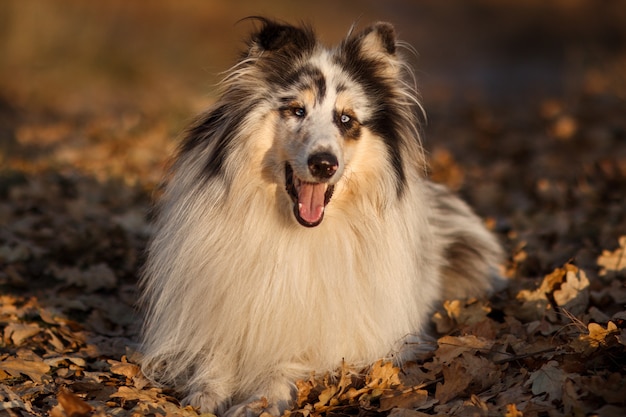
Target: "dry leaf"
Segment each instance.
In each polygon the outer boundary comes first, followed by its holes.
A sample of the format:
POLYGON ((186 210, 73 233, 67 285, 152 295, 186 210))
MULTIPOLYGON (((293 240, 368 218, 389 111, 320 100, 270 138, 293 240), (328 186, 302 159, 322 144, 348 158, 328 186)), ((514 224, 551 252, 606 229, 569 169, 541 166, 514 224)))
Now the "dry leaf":
POLYGON ((429 417, 432 415, 425 413, 405 408, 398 408, 391 410, 387 417, 429 417))
POLYGON ((613 251, 603 250, 602 254, 597 258, 597 263, 601 268, 599 275, 605 277, 605 279, 610 280, 619 275, 626 274, 626 236, 621 236, 619 239, 619 248, 613 251))
POLYGON ((61 268, 57 267, 53 267, 53 274, 59 279, 63 280, 69 285, 75 285, 79 287, 84 287, 87 292, 93 292, 102 289, 113 289, 117 284, 117 278, 111 268, 107 265, 103 263, 93 265, 85 270, 82 270, 78 268, 68 267, 61 268))
POLYGON ((387 411, 394 408, 405 409, 415 409, 426 402, 428 399, 428 391, 424 390, 416 390, 411 389, 401 392, 397 392, 389 395, 385 395, 380 398, 380 406, 379 411, 387 411))
POLYGON ((583 353, 587 355, 596 350, 600 347, 607 344, 607 337, 610 335, 618 335, 620 331, 617 328, 613 322, 609 322, 606 328, 602 327, 602 325, 595 323, 590 323, 588 326, 588 333, 580 335, 572 344, 575 350, 583 353))
POLYGON ((450 400, 462 394, 472 381, 466 370, 459 361, 455 361, 443 367, 443 383, 437 383, 436 388, 435 397, 440 403, 444 404, 450 400))
POLYGON ((575 316, 582 315, 587 309, 589 302, 589 282, 584 271, 572 265, 567 264, 564 268, 566 272, 564 282, 561 284, 560 289, 555 290, 553 294, 557 305, 565 309, 575 316))
POLYGON ((17 378, 22 374, 28 376, 33 381, 39 383, 52 380, 51 376, 46 374, 50 371, 50 366, 39 360, 26 360, 16 357, 9 357, 0 362, 0 369, 17 378))
POLYGON ((506 410, 505 417, 523 417, 523 413, 517 409, 516 405, 514 404, 507 404, 506 406, 506 410))
POLYGON ((141 369, 137 365, 125 362, 120 362, 112 360, 107 360, 111 365, 110 369, 112 373, 124 376, 131 379, 138 375, 141 369))
POLYGON ((443 336, 438 341, 438 347, 436 354, 441 362, 445 364, 449 363, 457 357, 466 352, 474 353, 478 351, 487 351, 491 349, 495 342, 471 335, 467 336, 460 336, 456 337, 452 336, 443 336))
POLYGON ((58 402, 62 407, 67 417, 86 417, 90 415, 93 407, 80 398, 76 395, 69 391, 65 389, 61 389, 57 395, 58 402))
POLYGON ((127 401, 135 400, 142 401, 153 402, 157 402, 160 390, 156 388, 144 389, 139 389, 131 387, 124 386, 120 386, 117 392, 110 395, 112 399, 113 398, 120 398, 127 401))
POLYGON ((563 385, 567 376, 560 366, 557 361, 549 361, 538 370, 531 373, 529 378, 525 385, 530 385, 533 393, 535 395, 546 393, 551 401, 557 400, 561 400, 563 385))
POLYGON ((338 387, 334 385, 331 385, 321 392, 318 397, 318 401, 314 405, 314 409, 318 410, 328 405, 332 399, 338 391, 338 387))
POLYGON ((393 388, 402 385, 398 375, 400 369, 396 367, 390 362, 379 361, 371 367, 367 377, 367 385, 371 387, 375 387, 382 390, 393 388))
POLYGON ((15 346, 19 346, 27 339, 39 333, 41 329, 39 325, 35 323, 30 323, 26 324, 22 323, 9 323, 4 330, 4 337, 5 343, 12 342, 15 346))

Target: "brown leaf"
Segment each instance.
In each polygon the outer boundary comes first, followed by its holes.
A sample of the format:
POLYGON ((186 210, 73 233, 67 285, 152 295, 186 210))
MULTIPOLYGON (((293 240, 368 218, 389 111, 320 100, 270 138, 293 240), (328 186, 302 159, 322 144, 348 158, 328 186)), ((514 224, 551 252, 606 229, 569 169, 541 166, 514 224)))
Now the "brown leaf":
POLYGON ((525 385, 531 385, 531 389, 534 395, 538 395, 543 393, 547 393, 550 400, 552 401, 561 399, 563 385, 566 379, 566 375, 557 361, 549 361, 538 370, 531 373, 529 378, 525 385))
POLYGON ((116 393, 111 394, 111 398, 120 398, 127 401, 132 400, 146 401, 153 402, 157 402, 160 390, 156 388, 147 389, 139 389, 125 386, 121 386, 116 393))
POLYGON ((57 398, 65 413, 69 417, 84 417, 89 416, 93 408, 92 406, 87 403, 79 397, 71 392, 65 389, 61 389, 58 394, 57 398))
POLYGON ((379 411, 387 411, 394 408, 407 409, 414 409, 418 407, 428 400, 428 391, 418 389, 416 390, 411 389, 399 392, 389 395, 385 395, 380 398, 380 406, 379 411))
POLYGON ((33 382, 42 383, 52 379, 50 375, 46 375, 50 370, 50 366, 39 360, 27 360, 15 357, 8 357, 0 363, 0 369, 17 378, 22 374, 27 375, 33 382))
POLYGON ((435 397, 440 403, 444 404, 450 400, 462 394, 472 381, 460 361, 455 361, 448 365, 443 367, 443 383, 437 383, 435 393, 435 397))
POLYGON ((41 329, 38 324, 34 323, 29 323, 25 324, 21 323, 10 323, 5 327, 4 332, 4 339, 6 344, 10 341, 16 346, 20 346, 25 340, 39 333, 41 329))
POLYGON ((397 408, 392 410, 391 411, 388 416, 391 417, 428 417, 431 415, 429 414, 418 411, 405 408, 397 408))
POLYGON ((124 362, 120 362, 113 360, 107 360, 111 365, 110 369, 112 373, 124 376, 131 379, 139 374, 140 370, 139 366, 130 363, 124 362))
POLYGON ((442 363, 450 363, 451 361, 465 352, 487 351, 492 348, 494 342, 471 335, 466 336, 443 336, 438 341, 438 347, 436 354, 442 363))
POLYGON ((61 268, 56 266, 51 269, 56 278, 64 281, 69 285, 74 285, 78 287, 84 287, 87 292, 93 292, 100 289, 113 289, 117 284, 117 278, 111 268, 103 262, 89 267, 85 270, 73 267, 67 267, 61 268))

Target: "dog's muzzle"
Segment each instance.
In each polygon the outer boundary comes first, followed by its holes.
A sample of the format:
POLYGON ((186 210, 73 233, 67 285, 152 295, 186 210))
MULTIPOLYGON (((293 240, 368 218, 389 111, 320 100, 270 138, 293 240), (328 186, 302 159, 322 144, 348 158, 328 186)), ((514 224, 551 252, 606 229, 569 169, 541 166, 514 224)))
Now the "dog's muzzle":
POLYGON ((293 212, 298 222, 302 225, 308 227, 313 227, 319 225, 323 219, 325 208, 332 196, 334 189, 334 185, 328 183, 338 170, 339 164, 337 158, 332 154, 325 152, 320 152, 310 156, 307 162, 310 175, 320 182, 316 182, 304 181, 294 174, 292 166, 288 163, 285 164, 285 172, 286 190, 290 196, 293 202, 293 212))

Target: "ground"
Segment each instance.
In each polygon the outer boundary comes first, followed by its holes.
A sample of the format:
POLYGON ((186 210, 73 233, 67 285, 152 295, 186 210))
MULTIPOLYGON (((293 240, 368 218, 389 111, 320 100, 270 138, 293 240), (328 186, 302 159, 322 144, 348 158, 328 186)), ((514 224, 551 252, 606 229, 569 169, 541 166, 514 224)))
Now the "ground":
POLYGON ((298 4, 280 1, 268 7, 245 2, 235 7, 207 1, 137 3, 114 1, 99 5, 72 0, 63 3, 12 0, 0 5, 0 52, 0 228, 0 416, 84 416, 197 415, 196 409, 180 407, 176 393, 152 386, 139 373, 137 279, 150 229, 150 208, 178 136, 190 120, 214 99, 213 84, 230 64, 249 25, 234 23, 243 16, 262 13, 292 21, 311 20, 329 42, 340 38, 352 21, 391 20, 419 54, 413 61, 429 122, 422 128, 433 179, 449 186, 466 198, 503 242, 508 257, 504 269, 513 284, 489 300, 448 300, 431 316, 435 338, 422 357, 400 369, 380 362, 359 374, 345 368, 338 379, 301 380, 296 415, 390 415, 626 416, 626 38, 626 11, 615 2, 568 1, 551 3, 479 0, 448 5, 401 1, 298 4))

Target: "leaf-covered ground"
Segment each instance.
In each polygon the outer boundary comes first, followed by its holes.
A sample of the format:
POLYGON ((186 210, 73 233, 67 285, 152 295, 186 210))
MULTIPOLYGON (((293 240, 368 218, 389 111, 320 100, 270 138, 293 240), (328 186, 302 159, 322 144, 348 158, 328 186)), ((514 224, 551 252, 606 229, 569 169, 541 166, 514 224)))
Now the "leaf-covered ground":
MULTIPOLYGON (((136 341, 140 322, 134 306, 138 296, 136 285, 144 246, 150 233, 149 208, 178 133, 195 113, 211 101, 209 83, 197 81, 227 67, 228 59, 206 66, 201 60, 228 54, 212 43, 210 54, 194 42, 215 38, 236 19, 251 12, 189 3, 185 8, 162 5, 147 9, 118 2, 93 8, 69 0, 66 10, 45 2, 8 1, 0 9, 5 28, 0 37, 6 65, 0 72, 0 416, 121 416, 198 415, 194 409, 180 407, 174 392, 151 386, 139 373, 136 341), (83 20, 101 25, 79 25, 83 20)), ((361 373, 346 366, 333 379, 322 375, 300 382, 296 416, 393 415, 626 416, 626 77, 626 38, 619 12, 605 10, 604 21, 586 26, 600 35, 588 39, 604 47, 576 46, 566 30, 590 14, 585 2, 572 2, 576 7, 557 10, 564 26, 543 33, 542 44, 565 39, 574 58, 566 62, 576 67, 559 74, 568 79, 562 91, 536 90, 504 102, 472 97, 457 101, 449 92, 462 87, 423 89, 430 121, 424 130, 434 178, 464 195, 500 237, 509 257, 504 269, 512 279, 511 287, 488 300, 447 300, 432 316, 432 342, 426 343, 422 357, 400 369, 380 362, 361 373)), ((407 18, 397 0, 398 11, 368 9, 367 18, 407 18)), ((476 11, 502 12, 488 0, 476 1, 476 11)), ((430 17, 455 15, 445 10, 425 10, 430 17)), ((280 2, 287 17, 299 15, 280 2)))

